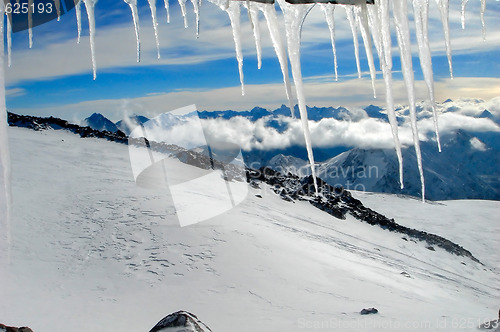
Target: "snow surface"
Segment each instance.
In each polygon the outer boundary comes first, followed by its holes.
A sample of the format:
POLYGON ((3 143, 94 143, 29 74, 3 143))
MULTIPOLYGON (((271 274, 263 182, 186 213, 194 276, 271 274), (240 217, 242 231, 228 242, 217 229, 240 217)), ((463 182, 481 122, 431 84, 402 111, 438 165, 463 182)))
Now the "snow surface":
MULTIPOLYGON (((188 227, 179 226, 168 189, 146 190, 135 185, 129 163, 127 146, 91 138, 85 139, 60 131, 37 132, 20 128, 9 128, 13 167, 12 262, 0 270, 0 308, 2 324, 30 326, 34 331, 147 331, 166 315, 177 310, 187 310, 194 313, 214 331, 293 331, 325 329, 344 331, 454 331, 475 330, 478 325, 497 317, 500 284, 498 250, 500 225, 496 217, 500 203, 491 201, 452 201, 422 204, 419 200, 391 195, 355 193, 366 205, 403 224, 436 233, 457 242, 473 253, 484 265, 448 253, 438 248, 434 251, 426 249, 425 244, 402 240, 401 235, 362 223, 349 216, 346 220, 338 220, 305 202, 286 202, 271 192, 270 188, 261 183, 261 190, 252 189, 245 201, 235 208, 208 221, 188 227), (379 309, 378 315, 360 316, 359 310, 371 307, 379 309)), ((192 168, 178 162, 179 178, 192 168)))

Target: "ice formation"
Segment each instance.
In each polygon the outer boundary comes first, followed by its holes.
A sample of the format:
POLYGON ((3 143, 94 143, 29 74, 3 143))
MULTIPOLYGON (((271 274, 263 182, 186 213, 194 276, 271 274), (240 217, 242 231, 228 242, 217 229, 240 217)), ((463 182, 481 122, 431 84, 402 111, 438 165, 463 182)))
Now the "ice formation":
POLYGON ((361 72, 359 54, 359 46, 357 28, 357 24, 354 15, 354 11, 352 7, 353 6, 345 6, 346 5, 343 6, 346 12, 346 16, 348 21, 350 25, 353 38, 354 47, 356 63, 358 75, 358 78, 361 78, 361 72))
MULTIPOLYGON (((4 61, 4 20, 1 20, 0 27, 0 113, 0 258, 2 259, 6 256, 8 261, 10 259, 9 255, 10 245, 10 202, 11 198, 10 193, 10 159, 7 132, 7 123, 5 98, 4 61)), ((5 6, 3 0, 0 3, 0 14, 2 18, 5 13, 5 6)))
POLYGON ((97 67, 96 63, 95 50, 95 18, 94 11, 97 0, 83 0, 84 2, 87 13, 89 24, 90 43, 91 55, 93 71, 93 76, 94 80, 96 79, 97 67))
POLYGON ((251 23, 255 42, 256 46, 256 50, 258 62, 258 69, 261 69, 262 63, 262 52, 261 39, 259 19, 259 8, 255 5, 248 1, 245 4, 249 14, 249 18, 251 23))
POLYGON ((425 197, 425 184, 423 171, 419 137, 417 124, 414 76, 412 61, 411 44, 410 31, 408 19, 407 1, 392 1, 393 9, 394 22, 396 26, 397 37, 400 54, 402 71, 407 91, 409 106, 411 127, 413 135, 413 141, 416 154, 422 189, 422 201, 425 197))
POLYGON ((451 44, 449 24, 449 0, 436 0, 437 4, 439 8, 443 27, 445 39, 447 57, 449 66, 450 76, 452 79, 453 77, 452 54, 451 48, 451 44))
POLYGON ((300 53, 301 31, 304 20, 314 4, 290 4, 284 0, 277 0, 282 9, 285 21, 287 43, 289 56, 298 102, 299 111, 304 134, 307 153, 310 164, 312 175, 314 182, 315 192, 318 193, 318 187, 316 181, 315 165, 309 126, 305 95, 302 78, 300 59, 300 53))
MULTIPOLYGON (((129 6, 131 10, 134 26, 136 37, 137 58, 137 62, 140 62, 140 45, 139 24, 139 18, 137 6, 137 0, 124 0, 129 6)), ((166 0, 166 3, 168 3, 168 0, 166 0)))
POLYGON ((335 5, 331 4, 327 4, 321 3, 319 5, 322 10, 323 10, 329 29, 333 55, 334 59, 334 66, 335 80, 338 81, 338 69, 337 56, 335 42, 335 28, 334 13, 335 5))
POLYGON ((440 152, 441 152, 441 148, 437 118, 434 90, 434 81, 432 67, 432 60, 428 36, 429 4, 429 0, 413 0, 415 31, 416 31, 420 62, 425 82, 428 90, 430 106, 432 110, 437 144, 440 152))
POLYGON ((367 9, 366 4, 361 4, 361 5, 354 7, 355 11, 355 16, 358 23, 359 24, 362 37, 367 56, 372 85, 373 92, 374 94, 374 98, 376 98, 376 90, 375 85, 376 75, 376 71, 374 63, 371 39, 369 33, 368 21, 367 14, 367 9))
POLYGON ((149 5, 150 7, 152 19, 152 23, 154 28, 156 47, 157 49, 157 58, 160 59, 160 49, 159 38, 158 25, 156 11, 156 0, 148 0, 149 5))
POLYGON ((77 39, 77 43, 80 43, 81 35, 81 29, 82 31, 81 22, 81 0, 74 0, 76 17, 77 21, 77 35, 78 35, 77 39))

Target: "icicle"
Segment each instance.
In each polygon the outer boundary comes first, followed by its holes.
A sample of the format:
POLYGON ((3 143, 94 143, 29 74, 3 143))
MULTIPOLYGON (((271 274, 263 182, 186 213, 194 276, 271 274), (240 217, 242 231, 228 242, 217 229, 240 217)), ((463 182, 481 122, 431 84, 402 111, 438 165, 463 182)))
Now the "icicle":
MULTIPOLYGON (((139 25, 139 18, 137 6, 137 0, 124 0, 129 6, 131 10, 132 14, 135 31, 136 37, 137 60, 137 62, 140 62, 140 46, 139 25)), ((167 1, 168 4, 168 0, 164 0, 167 1)))
MULTIPOLYGON (((60 0, 54 0, 54 4, 56 9, 57 17, 57 21, 60 21, 61 12, 60 7, 60 0)), ((30 6, 29 8, 31 8, 30 6)))
POLYGON ((449 65, 450 77, 453 78, 452 54, 451 47, 451 43, 449 25, 449 0, 436 0, 439 8, 443 27, 445 37, 446 51, 449 65))
POLYGON ((368 23, 367 12, 366 4, 362 4, 355 7, 355 15, 357 20, 360 27, 362 37, 367 57, 370 73, 373 92, 374 98, 376 98, 376 87, 375 89, 376 72, 373 55, 372 45, 369 33, 368 23))
POLYGON ((485 19, 484 15, 486 10, 486 0, 481 0, 481 9, 480 14, 482 26, 482 31, 483 39, 485 42, 486 38, 486 30, 485 19))
POLYGON ((279 24, 274 4, 268 3, 262 3, 256 2, 252 5, 258 8, 264 15, 268 28, 275 52, 279 62, 283 77, 284 84, 292 118, 295 118, 294 109, 294 104, 290 81, 288 69, 288 61, 285 47, 284 46, 279 28, 279 24))
POLYGON ((156 13, 156 0, 148 0, 151 12, 153 26, 154 28, 155 38, 157 50, 157 58, 160 59, 160 49, 159 38, 158 25, 156 13))
POLYGON ((199 31, 200 13, 200 8, 201 0, 198 2, 200 0, 191 0, 191 2, 193 6, 194 11, 196 20, 196 38, 199 38, 199 31))
POLYGON ((335 5, 331 4, 319 3, 320 8, 322 9, 325 15, 325 18, 329 28, 332 48, 334 60, 334 64, 335 80, 338 81, 338 69, 336 49, 335 42, 335 26, 334 15, 335 5))
POLYGON ((465 29, 465 13, 466 5, 468 1, 469 0, 462 0, 461 15, 461 19, 462 29, 465 29))
POLYGON ((257 57, 258 61, 258 69, 261 69, 262 61, 262 54, 261 39, 259 19, 259 9, 255 4, 250 2, 251 1, 247 1, 246 6, 249 13, 250 18, 256 46, 257 57))
POLYGON ((420 62, 425 82, 427 86, 429 98, 433 114, 434 125, 437 143, 439 152, 441 152, 441 148, 435 103, 434 86, 434 82, 432 66, 432 59, 429 42, 428 33, 428 24, 429 4, 428 0, 413 0, 415 31, 416 31, 420 62))
POLYGON ((242 95, 245 95, 244 83, 243 66, 243 58, 241 37, 240 18, 241 13, 240 2, 238 1, 230 1, 228 6, 225 10, 230 18, 235 46, 236 57, 238 62, 238 66, 241 86, 242 91, 242 95))
POLYGON ((77 41, 78 45, 80 43, 81 33, 82 28, 81 25, 81 0, 74 0, 75 5, 75 9, 77 21, 77 28, 78 34, 77 41))
POLYGON ((164 4, 166 11, 167 19, 167 23, 170 23, 170 13, 169 4, 169 0, 164 0, 164 4))
POLYGON ((314 4, 290 4, 282 0, 277 0, 284 14, 287 40, 288 52, 292 70, 292 73, 296 90, 301 121, 304 132, 304 135, 308 157, 310 163, 315 190, 317 195, 319 192, 316 180, 315 164, 314 159, 307 112, 305 95, 303 85, 300 60, 300 53, 301 31, 304 19, 314 4))
MULTIPOLYGON (((33 21, 32 14, 33 14, 31 10, 28 10, 28 24, 29 42, 29 48, 32 48, 33 44, 33 30, 32 32, 33 25, 33 21)), ((33 0, 28 0, 28 8, 32 8, 30 7, 33 6, 33 0)), ((2 21, 3 19, 3 14, 2 16, 2 21)), ((3 54, 2 55, 3 57, 3 54)))
POLYGON ((354 16, 354 12, 352 6, 348 5, 343 6, 346 12, 346 15, 350 25, 353 38, 354 47, 355 53, 356 63, 358 74, 358 78, 361 78, 361 73, 359 55, 359 46, 357 30, 356 23, 354 16))
POLYGON ((407 5, 407 1, 392 1, 394 21, 396 26, 397 36, 401 59, 401 65, 404 79, 407 90, 409 105, 411 125, 413 136, 414 147, 415 149, 420 176, 422 191, 422 200, 425 201, 425 183, 422 165, 422 158, 421 154, 417 123, 416 108, 414 82, 414 76, 412 64, 411 44, 407 5))
POLYGON ((97 0, 83 0, 84 2, 87 13, 89 24, 90 44, 91 50, 91 54, 93 69, 93 75, 94 81, 96 78, 96 69, 97 71, 95 52, 95 20, 94 11, 97 0))
MULTIPOLYGON (((10 264, 11 234, 10 219, 11 199, 10 182, 11 172, 8 137, 7 132, 7 111, 5 101, 5 90, 4 53, 4 21, 2 18, 0 25, 0 258, 7 260, 2 262, 3 265, 10 264)), ((5 3, 1 0, 0 9, 0 17, 4 18, 5 12, 5 3)), ((9 25, 11 21, 6 22, 9 25)))
POLYGON ((12 21, 11 13, 8 13, 7 16, 8 16, 7 21, 7 38, 8 56, 8 67, 12 66, 11 65, 11 61, 12 45, 12 30, 11 19, 12 21))
POLYGON ((394 105, 392 89, 392 49, 390 25, 389 6, 388 0, 378 0, 374 6, 368 6, 368 13, 369 23, 376 49, 378 53, 381 69, 383 74, 386 91, 386 108, 390 125, 391 125, 392 134, 399 166, 399 180, 401 189, 404 189, 403 172, 403 159, 398 132, 398 125, 394 105))
POLYGON ((186 1, 188 0, 178 0, 179 6, 180 4, 181 11, 184 21, 184 27, 187 28, 188 28, 187 14, 186 5, 186 1))

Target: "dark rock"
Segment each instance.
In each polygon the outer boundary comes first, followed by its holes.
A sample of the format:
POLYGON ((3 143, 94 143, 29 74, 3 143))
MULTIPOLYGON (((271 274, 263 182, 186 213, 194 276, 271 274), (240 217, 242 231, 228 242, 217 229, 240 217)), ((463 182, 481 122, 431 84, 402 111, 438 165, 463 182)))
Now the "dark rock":
POLYGON ((211 332, 212 330, 198 319, 195 315, 185 311, 179 311, 169 315, 165 317, 156 324, 149 332, 158 332, 168 328, 170 332, 211 332))
POLYGON ((366 309, 362 309, 360 312, 361 315, 376 314, 378 313, 378 310, 375 308, 370 308, 366 309))
POLYGON ((0 325, 0 331, 3 332, 33 332, 33 330, 28 327, 22 327, 18 328, 16 327, 8 326, 1 324, 0 325))

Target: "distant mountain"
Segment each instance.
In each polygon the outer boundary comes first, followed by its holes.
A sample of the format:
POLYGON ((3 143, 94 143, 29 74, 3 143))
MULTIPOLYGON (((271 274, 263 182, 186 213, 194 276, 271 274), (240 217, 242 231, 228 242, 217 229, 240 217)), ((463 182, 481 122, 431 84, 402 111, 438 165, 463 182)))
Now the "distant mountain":
MULTIPOLYGON (((500 153, 467 132, 460 130, 453 135, 442 137, 443 151, 439 154, 434 142, 421 142, 422 155, 426 188, 426 198, 432 200, 461 199, 500 199, 500 172, 498 168, 500 161, 500 153)), ((320 164, 317 170, 318 176, 331 185, 338 185, 348 189, 375 192, 398 193, 416 196, 421 196, 421 187, 416 158, 413 146, 403 149, 404 169, 404 189, 400 189, 399 180, 398 162, 395 152, 391 149, 365 149, 355 148, 332 158, 320 164)))
POLYGON ((101 114, 99 113, 93 113, 91 116, 83 120, 81 124, 83 126, 87 126, 95 130, 102 131, 108 131, 114 133, 118 131, 118 129, 116 125, 111 121, 101 114))
POLYGON ((139 115, 134 115, 124 119, 117 122, 116 123, 116 127, 127 135, 131 135, 130 134, 136 127, 145 123, 150 120, 147 117, 139 115))

